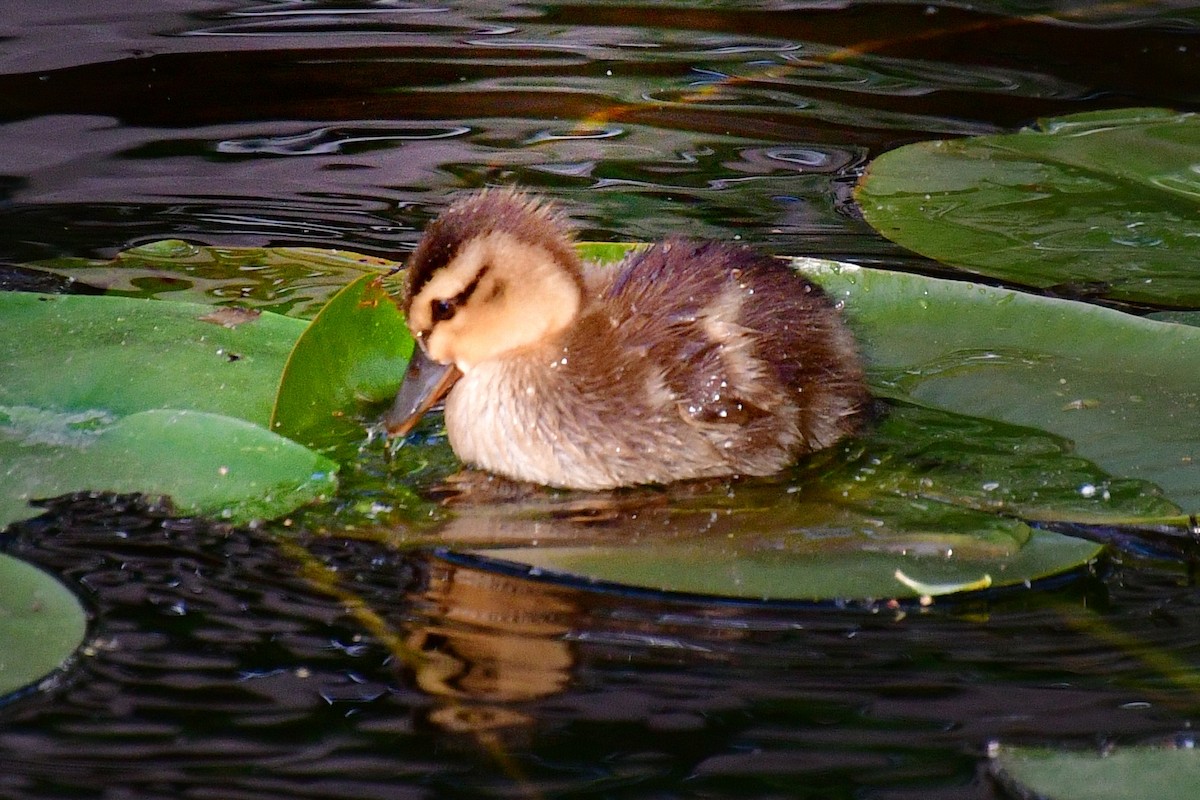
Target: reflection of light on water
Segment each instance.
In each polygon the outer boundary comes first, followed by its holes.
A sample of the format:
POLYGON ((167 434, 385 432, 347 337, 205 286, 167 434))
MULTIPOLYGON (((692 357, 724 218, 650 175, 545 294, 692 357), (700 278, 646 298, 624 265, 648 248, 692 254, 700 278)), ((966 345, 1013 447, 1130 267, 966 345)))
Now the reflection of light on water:
POLYGON ((358 133, 325 127, 290 135, 228 139, 217 142, 214 148, 218 153, 236 155, 323 155, 342 152, 350 145, 389 142, 422 141, 451 138, 469 133, 471 128, 459 125, 445 128, 421 130, 406 130, 374 134, 358 133))
POLYGON ((626 132, 622 128, 614 126, 593 128, 579 127, 566 130, 542 130, 535 133, 525 141, 525 144, 536 144, 551 141, 563 141, 587 139, 596 140, 610 139, 622 136, 626 132))

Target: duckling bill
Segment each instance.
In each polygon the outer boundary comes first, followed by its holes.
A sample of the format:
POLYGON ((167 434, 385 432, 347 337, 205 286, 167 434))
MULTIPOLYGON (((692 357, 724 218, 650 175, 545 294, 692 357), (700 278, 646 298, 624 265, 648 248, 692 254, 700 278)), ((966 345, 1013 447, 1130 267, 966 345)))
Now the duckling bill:
POLYGON ((508 190, 485 190, 454 203, 429 226, 408 264, 403 310, 419 344, 394 404, 383 420, 391 436, 405 435, 431 406, 445 395, 445 425, 452 448, 465 463, 517 480, 586 491, 725 475, 768 475, 855 432, 869 401, 855 344, 836 307, 820 288, 777 260, 737 245, 673 239, 633 253, 615 267, 586 264, 578 258, 570 225, 553 208, 531 196, 508 190))

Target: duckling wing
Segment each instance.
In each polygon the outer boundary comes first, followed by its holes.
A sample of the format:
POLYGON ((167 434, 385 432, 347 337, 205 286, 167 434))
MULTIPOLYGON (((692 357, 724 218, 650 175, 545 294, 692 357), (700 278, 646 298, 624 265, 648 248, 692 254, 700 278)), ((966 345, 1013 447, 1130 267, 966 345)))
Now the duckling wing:
POLYGON ((721 244, 672 240, 635 255, 618 269, 603 292, 604 301, 624 347, 643 355, 646 365, 658 374, 684 420, 700 428, 724 446, 731 435, 754 436, 758 423, 768 421, 782 401, 780 378, 775 369, 760 358, 764 334, 753 310, 762 257, 744 248, 721 244))
POLYGON ((588 276, 598 302, 590 316, 598 325, 589 337, 614 351, 603 356, 611 374, 637 375, 646 389, 642 403, 669 438, 696 445, 679 451, 693 461, 709 461, 708 473, 770 474, 801 454, 828 446, 856 430, 869 400, 854 342, 835 305, 818 287, 777 260, 740 246, 672 240, 637 254, 603 277, 588 276))

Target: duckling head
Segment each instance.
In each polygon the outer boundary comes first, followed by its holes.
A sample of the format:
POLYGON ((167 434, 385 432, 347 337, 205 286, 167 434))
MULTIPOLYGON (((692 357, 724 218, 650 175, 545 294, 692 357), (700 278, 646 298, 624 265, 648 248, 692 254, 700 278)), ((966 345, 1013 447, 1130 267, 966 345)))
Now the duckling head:
POLYGON ((486 190, 452 204, 427 229, 407 265, 407 282, 403 306, 409 327, 419 344, 395 403, 383 421, 391 436, 408 432, 423 413, 451 388, 458 377, 480 363, 548 341, 573 323, 583 302, 583 269, 566 222, 552 207, 513 190, 486 190))
POLYGON ((518 192, 490 189, 453 204, 429 226, 408 264, 408 280, 404 308, 410 328, 432 361, 454 364, 466 373, 474 364, 546 340, 571 324, 581 306, 583 291, 582 267, 567 226, 552 208, 518 192))

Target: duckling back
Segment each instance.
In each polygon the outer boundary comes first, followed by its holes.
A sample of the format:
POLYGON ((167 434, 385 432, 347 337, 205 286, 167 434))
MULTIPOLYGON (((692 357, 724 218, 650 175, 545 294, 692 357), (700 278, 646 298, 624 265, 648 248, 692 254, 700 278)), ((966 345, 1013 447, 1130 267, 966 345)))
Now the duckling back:
POLYGON ((676 410, 685 423, 697 429, 720 456, 723 467, 713 466, 713 475, 725 472, 758 475, 774 473, 803 454, 827 447, 853 432, 859 426, 868 400, 856 346, 835 305, 819 287, 778 260, 745 247, 722 243, 675 240, 656 246, 623 267, 602 290, 605 305, 630 344, 646 348, 648 362, 657 365, 676 400, 676 410))

